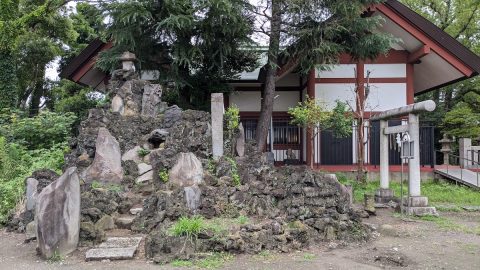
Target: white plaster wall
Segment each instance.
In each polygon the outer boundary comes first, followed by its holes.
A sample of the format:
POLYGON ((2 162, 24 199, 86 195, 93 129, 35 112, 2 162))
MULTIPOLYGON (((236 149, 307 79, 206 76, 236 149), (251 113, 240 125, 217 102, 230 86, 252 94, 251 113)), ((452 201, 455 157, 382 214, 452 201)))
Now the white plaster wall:
MULTIPOLYGON (((261 93, 258 91, 238 91, 230 94, 230 104, 235 104, 240 110, 242 112, 248 111, 249 112, 259 112, 261 107, 261 93)), ((295 91, 276 91, 276 97, 274 105, 274 111, 288 111, 289 108, 297 105, 300 100, 300 96, 299 92, 295 91)))
POLYGON ((277 91, 275 100, 274 105, 274 111, 288 111, 289 108, 297 106, 297 105, 300 100, 300 93, 296 91, 277 91))
POLYGON ((324 105, 326 109, 333 109, 335 105, 335 101, 338 100, 349 103, 352 107, 356 106, 354 90, 355 88, 355 84, 343 84, 340 83, 336 84, 316 84, 315 89, 315 96, 318 102, 324 105))
POLYGON ((367 100, 367 111, 382 111, 396 108, 407 105, 406 94, 406 83, 376 83, 370 85, 370 93, 367 100))
POLYGON ((258 91, 239 91, 230 94, 230 104, 234 104, 239 108, 241 112, 250 111, 248 112, 255 111, 260 111, 261 101, 261 93, 258 91))
POLYGON ((370 71, 370 78, 406 78, 406 64, 365 64, 364 69, 364 74, 365 78, 367 76, 367 72, 370 71))
POLYGON ((318 67, 316 70, 316 78, 355 78, 356 74, 355 70, 356 68, 356 64, 342 64, 340 65, 332 65, 330 66, 330 70, 320 70, 318 67))

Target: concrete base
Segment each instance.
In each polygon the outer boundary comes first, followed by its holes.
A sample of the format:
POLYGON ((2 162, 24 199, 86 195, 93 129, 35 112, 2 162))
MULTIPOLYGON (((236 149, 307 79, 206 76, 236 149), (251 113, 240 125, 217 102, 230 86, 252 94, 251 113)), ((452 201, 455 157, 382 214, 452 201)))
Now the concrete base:
POLYGON ((424 216, 438 216, 438 214, 435 207, 429 207, 428 204, 428 197, 420 196, 413 196, 415 197, 410 197, 405 203, 404 207, 407 209, 407 215, 424 216))
POLYGON ((421 216, 438 216, 438 214, 435 207, 409 207, 411 208, 407 208, 407 213, 408 215, 421 216))
POLYGON ((375 193, 375 203, 377 203, 384 204, 390 202, 394 197, 394 191, 390 189, 385 189, 379 188, 375 193))

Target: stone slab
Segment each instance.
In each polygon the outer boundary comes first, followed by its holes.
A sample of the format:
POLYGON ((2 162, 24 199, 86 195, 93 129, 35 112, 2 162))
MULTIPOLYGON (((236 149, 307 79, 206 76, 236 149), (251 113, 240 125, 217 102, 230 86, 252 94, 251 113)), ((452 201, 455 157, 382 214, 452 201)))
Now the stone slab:
POLYGON ((121 260, 132 259, 134 256, 136 251, 136 247, 128 247, 126 248, 101 248, 91 249, 86 252, 86 261, 103 260, 121 260))
POLYGON ((140 243, 143 237, 139 236, 137 237, 110 237, 104 242, 102 243, 97 247, 102 248, 120 248, 133 247, 137 248, 140 243))
POLYGON ((136 215, 142 212, 143 211, 143 207, 134 207, 136 208, 131 208, 129 212, 133 215, 136 215))
POLYGON ((152 170, 145 173, 136 179, 136 183, 140 183, 148 181, 152 181, 153 179, 153 171, 152 170))
POLYGON ((91 249, 86 252, 86 261, 99 260, 119 260, 132 259, 135 255, 137 249, 143 237, 110 237, 104 242, 100 244, 97 248, 91 249))
POLYGON ((115 220, 115 224, 118 228, 125 229, 130 229, 132 223, 135 218, 135 216, 120 216, 122 217, 117 217, 115 220))
POLYGON ((138 167, 138 174, 141 175, 142 175, 152 170, 152 166, 145 163, 141 163, 137 165, 138 167))

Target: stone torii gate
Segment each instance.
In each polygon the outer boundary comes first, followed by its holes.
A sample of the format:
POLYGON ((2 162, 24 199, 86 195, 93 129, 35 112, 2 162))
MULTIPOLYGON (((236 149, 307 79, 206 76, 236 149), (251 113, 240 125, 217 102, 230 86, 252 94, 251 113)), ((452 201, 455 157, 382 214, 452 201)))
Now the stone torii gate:
POLYGON ((419 118, 418 113, 426 111, 430 112, 434 110, 436 106, 435 102, 431 100, 425 101, 394 109, 385 111, 372 117, 370 121, 380 120, 380 189, 376 190, 375 200, 381 203, 385 203, 391 200, 395 194, 389 187, 389 141, 388 136, 391 134, 396 134, 408 132, 411 142, 413 142, 413 149, 408 168, 408 176, 409 180, 408 187, 407 213, 411 215, 437 215, 435 207, 428 207, 428 198, 421 195, 420 180, 420 155, 419 118), (388 127, 388 120, 399 117, 408 115, 408 124, 396 126, 388 127))

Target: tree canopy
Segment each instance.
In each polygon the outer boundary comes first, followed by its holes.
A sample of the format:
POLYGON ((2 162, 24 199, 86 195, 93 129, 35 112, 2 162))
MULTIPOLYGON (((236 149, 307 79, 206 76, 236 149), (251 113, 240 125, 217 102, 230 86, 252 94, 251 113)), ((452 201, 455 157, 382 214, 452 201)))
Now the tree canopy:
POLYGON ((226 81, 235 78, 235 75, 246 69, 251 69, 256 66, 257 58, 253 50, 244 49, 252 46, 251 36, 253 19, 246 11, 250 5, 244 0, 174 0, 157 1, 149 0, 109 3, 105 8, 106 12, 111 19, 107 30, 108 38, 114 42, 114 47, 103 54, 98 64, 100 68, 110 71, 118 67, 117 56, 126 50, 134 52, 139 60, 138 67, 142 70, 158 70, 160 75, 159 80, 164 83, 172 82, 179 97, 180 106, 208 110, 208 101, 211 92, 229 92, 226 81))

